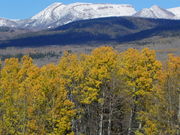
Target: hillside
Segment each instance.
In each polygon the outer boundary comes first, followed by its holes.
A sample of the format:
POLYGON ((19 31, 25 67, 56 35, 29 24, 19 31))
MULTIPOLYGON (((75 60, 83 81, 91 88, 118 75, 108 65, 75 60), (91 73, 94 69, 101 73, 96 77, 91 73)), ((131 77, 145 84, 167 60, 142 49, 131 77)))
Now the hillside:
POLYGON ((20 29, 9 27, 1 26, 0 29, 0 42, 2 40, 6 40, 11 39, 19 35, 27 33, 31 31, 31 30, 24 29, 20 29))
POLYGON ((54 45, 81 45, 86 44, 91 45, 95 44, 102 45, 106 43, 113 44, 127 43, 127 42, 145 39, 145 38, 149 38, 155 36, 167 37, 172 36, 179 36, 180 26, 180 21, 178 20, 155 19, 140 18, 128 17, 111 17, 107 18, 103 18, 86 20, 74 22, 69 24, 52 29, 36 32, 31 32, 17 36, 10 40, 5 40, 0 42, 0 47, 8 47, 12 46, 17 47, 36 47, 54 45))

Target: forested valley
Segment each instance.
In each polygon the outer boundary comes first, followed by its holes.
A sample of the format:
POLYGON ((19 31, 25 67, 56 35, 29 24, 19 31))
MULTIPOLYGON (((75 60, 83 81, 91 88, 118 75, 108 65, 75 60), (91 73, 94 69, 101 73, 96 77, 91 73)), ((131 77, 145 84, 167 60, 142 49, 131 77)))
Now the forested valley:
POLYGON ((48 64, 41 67, 34 64, 32 58, 25 56, 20 60, 16 58, 10 58, 1 62, 0 71, 0 135, 180 135, 180 57, 169 53, 167 61, 161 61, 157 60, 155 51, 147 48, 140 50, 130 48, 123 52, 119 52, 111 47, 104 46, 94 49, 90 54, 76 54, 65 51, 58 64, 48 64))

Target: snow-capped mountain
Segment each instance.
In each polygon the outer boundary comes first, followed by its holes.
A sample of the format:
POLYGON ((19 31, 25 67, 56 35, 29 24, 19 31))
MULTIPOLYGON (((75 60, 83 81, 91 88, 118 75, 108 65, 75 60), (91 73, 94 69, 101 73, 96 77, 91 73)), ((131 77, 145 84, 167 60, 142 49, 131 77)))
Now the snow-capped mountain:
POLYGON ((174 8, 166 9, 171 12, 175 15, 177 19, 180 19, 180 7, 175 7, 177 8, 174 8))
POLYGON ((1 26, 6 27, 16 27, 17 25, 18 24, 14 21, 9 19, 1 18, 0 19, 0 26, 3 27, 1 26))
POLYGON ((39 30, 40 29, 44 29, 51 28, 69 23, 74 21, 88 19, 107 17, 118 16, 130 16, 139 17, 154 18, 175 19, 180 19, 180 7, 168 9, 164 9, 157 6, 153 6, 150 8, 145 8, 138 12, 137 13, 135 9, 132 5, 126 4, 102 4, 82 3, 74 3, 66 5, 61 3, 53 3, 53 4, 49 6, 34 16, 30 18, 22 20, 12 20, 8 19, 0 18, 0 26, 4 26, 22 28, 39 30))
POLYGON ((31 18, 32 19, 37 21, 31 25, 35 27, 37 27, 42 26, 42 23, 44 28, 45 27, 51 27, 51 24, 56 25, 56 26, 66 24, 73 21, 80 20, 96 18, 104 17, 117 16, 130 16, 137 12, 135 10, 131 5, 123 4, 102 4, 82 3, 75 3, 67 5, 65 5, 61 3, 55 3, 51 5, 44 10, 39 13, 31 18))
POLYGON ((165 9, 163 9, 156 5, 155 5, 150 8, 145 8, 138 12, 133 15, 134 16, 138 17, 153 18, 158 18, 169 19, 173 19, 175 16, 176 15, 171 12, 165 9))

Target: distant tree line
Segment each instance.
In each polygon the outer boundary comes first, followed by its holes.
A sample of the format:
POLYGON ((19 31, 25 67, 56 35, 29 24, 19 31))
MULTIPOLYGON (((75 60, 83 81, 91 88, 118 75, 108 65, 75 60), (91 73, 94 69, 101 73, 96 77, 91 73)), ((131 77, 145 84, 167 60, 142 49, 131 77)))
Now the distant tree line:
POLYGON ((147 48, 141 50, 129 49, 127 51, 120 53, 110 47, 101 47, 95 49, 89 54, 74 54, 70 52, 65 52, 58 65, 50 64, 39 67, 34 64, 32 58, 25 56, 20 60, 17 58, 12 58, 6 59, 3 65, 0 69, 0 134, 3 135, 179 135, 180 133, 180 56, 169 55, 167 62, 161 62, 156 59, 155 51, 147 48))
MULTIPOLYGON (((49 58, 54 57, 58 58, 62 56, 64 54, 62 52, 56 53, 52 51, 50 51, 48 52, 41 53, 41 52, 34 53, 30 53, 27 55, 33 59, 39 59, 48 57, 49 58)), ((3 62, 6 58, 7 59, 13 57, 20 59, 18 60, 23 59, 21 58, 25 55, 22 53, 18 53, 14 55, 10 54, 0 54, 0 57, 3 62)))

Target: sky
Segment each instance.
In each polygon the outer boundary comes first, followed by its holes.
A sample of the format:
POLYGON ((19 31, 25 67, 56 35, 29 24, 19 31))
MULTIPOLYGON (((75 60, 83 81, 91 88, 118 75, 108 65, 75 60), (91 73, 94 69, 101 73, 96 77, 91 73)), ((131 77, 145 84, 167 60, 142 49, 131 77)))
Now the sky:
POLYGON ((180 7, 180 0, 0 0, 0 18, 19 19, 25 19, 33 16, 51 4, 55 2, 60 2, 66 4, 74 3, 75 2, 80 2, 99 3, 105 3, 122 4, 130 4, 134 6, 137 11, 141 10, 143 8, 148 8, 153 5, 157 5, 163 8, 169 8, 176 7, 180 7))

